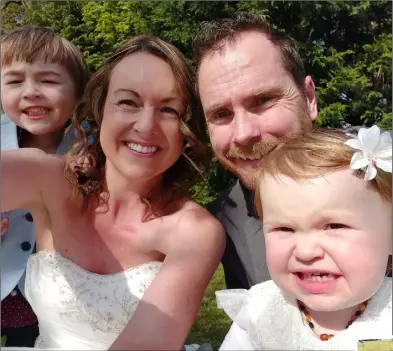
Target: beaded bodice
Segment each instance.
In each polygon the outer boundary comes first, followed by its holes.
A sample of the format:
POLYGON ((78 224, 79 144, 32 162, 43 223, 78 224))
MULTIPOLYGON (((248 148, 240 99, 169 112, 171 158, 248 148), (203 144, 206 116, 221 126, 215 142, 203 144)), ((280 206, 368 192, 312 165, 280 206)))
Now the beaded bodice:
POLYGON ((99 275, 85 270, 57 252, 42 251, 30 257, 28 264, 26 278, 26 296, 39 320, 40 336, 36 343, 36 347, 44 348, 77 349, 107 349, 117 337, 131 318, 137 306, 143 295, 161 268, 162 262, 151 262, 139 265, 119 273, 108 275, 99 275))

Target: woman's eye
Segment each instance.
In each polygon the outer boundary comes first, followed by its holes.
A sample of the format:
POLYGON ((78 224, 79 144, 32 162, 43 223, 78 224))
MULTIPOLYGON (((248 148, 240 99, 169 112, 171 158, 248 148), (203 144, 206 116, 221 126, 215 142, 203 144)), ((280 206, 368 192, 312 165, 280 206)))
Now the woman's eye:
POLYGON ((348 228, 348 226, 338 223, 331 223, 326 226, 326 229, 334 230, 339 229, 348 228))
POLYGON ((136 103, 132 100, 128 99, 124 99, 119 101, 118 102, 117 104, 120 105, 118 106, 124 105, 132 107, 138 107, 136 103))
POLYGON ((165 113, 173 114, 174 115, 179 116, 179 113, 174 109, 170 107, 166 107, 162 108, 162 111, 165 113))
POLYGON ((46 84, 60 84, 56 81, 48 80, 43 80, 42 82, 46 84))

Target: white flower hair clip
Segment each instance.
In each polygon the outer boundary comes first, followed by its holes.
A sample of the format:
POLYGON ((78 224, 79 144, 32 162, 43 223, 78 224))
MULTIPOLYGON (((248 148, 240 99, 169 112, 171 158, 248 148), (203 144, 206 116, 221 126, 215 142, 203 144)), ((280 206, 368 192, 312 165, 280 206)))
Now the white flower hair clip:
POLYGON ((360 128, 357 137, 349 140, 345 142, 345 145, 357 150, 352 157, 350 164, 350 168, 364 172, 364 180, 367 181, 374 179, 376 177, 378 168, 386 172, 392 173, 392 137, 390 132, 384 132, 381 134, 378 126, 375 125, 370 128, 360 128))

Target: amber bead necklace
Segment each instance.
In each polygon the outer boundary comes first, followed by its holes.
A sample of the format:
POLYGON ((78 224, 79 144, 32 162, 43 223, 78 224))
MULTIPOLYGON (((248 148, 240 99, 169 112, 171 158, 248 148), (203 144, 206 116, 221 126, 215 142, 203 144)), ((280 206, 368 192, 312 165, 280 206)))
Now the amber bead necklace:
MULTIPOLYGON (((325 341, 326 341, 334 337, 334 334, 328 334, 324 333, 319 335, 319 334, 315 332, 314 327, 314 325, 310 316, 310 314, 303 303, 299 301, 297 301, 300 311, 304 314, 304 318, 306 322, 313 332, 317 335, 320 340, 325 341)), ((355 313, 350 319, 345 329, 347 329, 356 319, 360 317, 366 308, 368 303, 369 303, 370 299, 367 300, 363 302, 364 303, 359 304, 358 309, 355 313)))

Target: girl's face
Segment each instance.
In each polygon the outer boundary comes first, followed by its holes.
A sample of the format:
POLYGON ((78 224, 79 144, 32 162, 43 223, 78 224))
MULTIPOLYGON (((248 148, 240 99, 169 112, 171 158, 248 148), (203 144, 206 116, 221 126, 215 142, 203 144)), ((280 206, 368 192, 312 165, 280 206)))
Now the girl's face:
POLYGON ((263 178, 260 185, 260 193, 263 210, 263 226, 266 244, 267 263, 271 277, 284 292, 301 301, 314 311, 335 311, 351 307, 364 301, 373 296, 381 285, 386 270, 388 258, 392 251, 392 231, 391 204, 382 198, 371 184, 355 176, 351 169, 339 171, 319 178, 299 182, 283 176, 277 180, 270 176, 263 178))
POLYGON ((66 122, 70 119, 76 103, 76 96, 75 87, 72 79, 65 68, 58 63, 50 62, 45 62, 44 58, 40 57, 31 63, 20 61, 14 61, 7 65, 2 66, 1 75, 1 101, 5 114, 16 124, 22 128, 35 135, 44 135, 59 131, 63 128, 66 122))
POLYGON ((159 177, 170 167, 174 164, 181 154, 183 146, 183 136, 180 129, 182 115, 184 114, 185 106, 177 86, 175 77, 170 66, 163 60, 148 53, 140 52, 125 57, 116 65, 112 72, 105 104, 100 134, 100 140, 102 148, 107 158, 107 168, 115 169, 126 179, 138 182, 152 180, 159 177))

